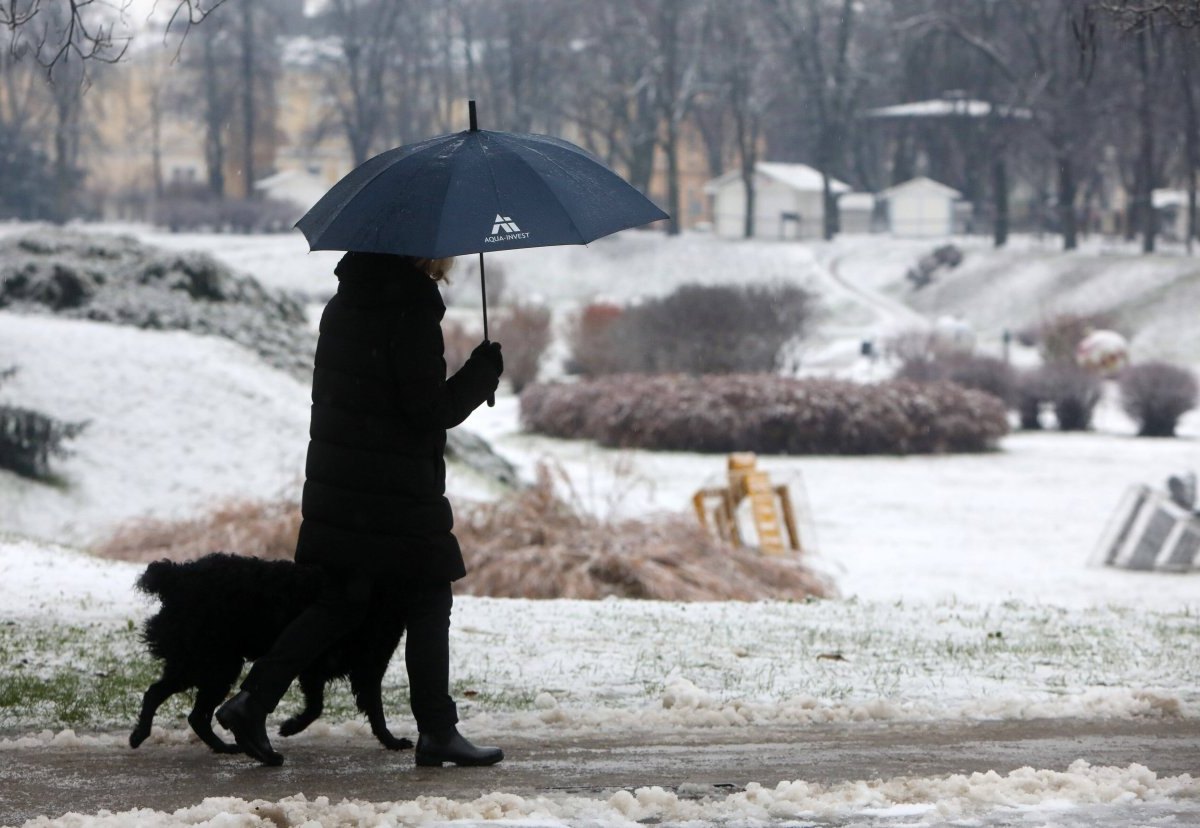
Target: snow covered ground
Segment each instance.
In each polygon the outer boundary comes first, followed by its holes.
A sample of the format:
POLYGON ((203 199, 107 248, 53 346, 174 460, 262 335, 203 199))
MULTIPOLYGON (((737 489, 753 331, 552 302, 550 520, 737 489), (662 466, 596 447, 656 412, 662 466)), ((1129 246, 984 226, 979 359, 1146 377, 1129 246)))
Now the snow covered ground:
MULTIPOLYGON (((1014 434, 989 455, 897 458, 762 458, 761 465, 807 509, 815 564, 834 576, 842 598, 813 603, 695 604, 457 599, 453 631, 454 677, 467 717, 488 731, 519 728, 551 737, 572 732, 832 721, 1068 717, 1200 717, 1200 577, 1117 571, 1088 565, 1102 530, 1126 488, 1200 466, 1200 416, 1187 417, 1178 440, 1139 440, 1109 395, 1090 434, 1014 434)), ((66 420, 92 420, 59 466, 63 484, 49 488, 0 472, 0 622, 12 629, 66 630, 76 652, 121 656, 138 648, 131 628, 153 608, 131 590, 140 566, 93 560, 75 551, 129 516, 188 514, 224 498, 295 496, 302 478, 309 390, 234 344, 215 339, 0 312, 0 364, 21 366, 0 395, 66 420)), ((645 790, 604 799, 530 799, 494 793, 473 802, 340 803, 299 798, 273 804, 218 799, 174 815, 130 814, 64 819, 61 824, 254 824, 267 807, 299 823, 514 820, 526 824, 617 825, 640 820, 728 822, 836 820, 838 824, 1132 824, 1133 816, 1148 825, 1200 794, 1195 779, 1155 777, 1151 769, 1077 766, 990 777, 868 781, 831 789, 778 780, 699 806, 673 792, 645 790)), ((903 272, 930 244, 849 238, 829 245, 744 244, 628 233, 581 248, 551 248, 496 255, 512 295, 548 302, 562 321, 582 302, 662 293, 685 281, 790 280, 815 288, 826 298, 822 332, 805 358, 809 369, 864 376, 881 369, 858 360, 857 341, 919 322, 905 307, 903 272)), ((722 478, 723 456, 616 451, 519 433, 516 398, 505 393, 466 422, 529 475, 541 460, 565 469, 580 505, 612 516, 686 510, 692 491, 722 478)), ((1170 323, 1197 303, 1152 301, 1150 285, 1186 284, 1192 261, 1166 255, 1147 262, 1111 250, 1063 256, 1029 243, 998 254, 968 243, 964 278, 990 286, 1000 272, 1019 272, 1025 307, 1006 309, 995 291, 941 286, 915 302, 924 314, 963 312, 986 334, 1046 306, 1052 275, 1101 261, 1105 303, 1131 302, 1170 323)), ((172 247, 200 247, 270 283, 319 298, 331 291, 334 254, 308 254, 297 237, 175 236, 119 227, 172 247)), ((76 736, 41 732, 34 721, 10 721, 3 749, 40 749, 78 737, 120 749, 120 722, 97 722, 76 736)), ((1135 357, 1176 356, 1200 364, 1200 335, 1176 325, 1176 336, 1135 335, 1135 357)), ((37 649, 40 637, 8 637, 36 672, 55 673, 64 657, 37 649)), ((453 498, 486 497, 488 489, 460 470, 449 480, 453 498)), ((191 740, 179 718, 167 717, 151 742, 169 745, 191 740)), ((457 315, 470 319, 472 291, 463 289, 457 315)), ((1099 295, 1068 292, 1055 308, 1099 295)), ((388 681, 403 685, 403 668, 393 664, 388 681)))

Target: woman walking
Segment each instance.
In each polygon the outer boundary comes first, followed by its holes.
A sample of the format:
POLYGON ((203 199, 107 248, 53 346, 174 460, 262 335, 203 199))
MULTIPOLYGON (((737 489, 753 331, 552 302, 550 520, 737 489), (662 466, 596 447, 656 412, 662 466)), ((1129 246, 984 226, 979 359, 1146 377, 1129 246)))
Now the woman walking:
POLYGON ((455 375, 447 379, 440 322, 446 310, 436 283, 444 279, 453 261, 351 252, 343 257, 335 270, 340 286, 322 314, 314 371, 310 435, 296 563, 320 566, 326 573, 326 585, 319 599, 285 629, 268 654, 256 661, 237 694, 217 711, 218 721, 233 733, 240 748, 264 764, 278 765, 284 760, 267 738, 265 722, 295 677, 329 647, 362 624, 376 582, 384 579, 402 586, 403 597, 395 611, 404 613, 406 630, 405 656, 413 714, 419 731, 415 754, 417 765, 489 765, 503 760, 500 748, 475 746, 457 732, 457 709, 448 691, 448 634, 452 601, 451 583, 466 574, 445 489, 445 431, 459 424, 495 391, 504 366, 499 343, 484 341, 455 375))

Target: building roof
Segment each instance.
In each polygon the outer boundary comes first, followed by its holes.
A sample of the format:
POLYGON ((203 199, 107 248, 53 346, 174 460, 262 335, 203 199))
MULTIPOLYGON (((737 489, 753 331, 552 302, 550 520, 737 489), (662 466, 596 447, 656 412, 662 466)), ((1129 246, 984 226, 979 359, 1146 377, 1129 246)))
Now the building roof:
POLYGON ((962 195, 959 191, 924 176, 919 176, 880 192, 881 197, 887 199, 901 193, 907 193, 923 189, 940 194, 952 199, 962 199, 962 195))
POLYGON ((1171 189, 1156 189, 1152 191, 1152 204, 1155 208, 1159 208, 1177 206, 1183 206, 1187 204, 1187 192, 1183 190, 1171 189))
MULTIPOLYGON (((805 164, 776 162, 757 162, 755 169, 758 174, 783 184, 797 191, 821 191, 823 187, 821 172, 805 164)), ((740 170, 733 170, 707 182, 704 189, 709 195, 730 182, 740 178, 740 170)), ((850 186, 836 179, 831 179, 831 188, 834 193, 850 192, 850 186)))
POLYGON ((993 115, 993 106, 996 114, 1001 117, 1028 120, 1033 116, 1028 108, 994 105, 988 101, 960 98, 919 101, 867 110, 867 116, 873 118, 985 118, 993 115))
POLYGON ((306 171, 293 169, 281 171, 256 181, 254 187, 269 197, 293 202, 306 209, 310 207, 323 196, 329 187, 320 176, 306 171))

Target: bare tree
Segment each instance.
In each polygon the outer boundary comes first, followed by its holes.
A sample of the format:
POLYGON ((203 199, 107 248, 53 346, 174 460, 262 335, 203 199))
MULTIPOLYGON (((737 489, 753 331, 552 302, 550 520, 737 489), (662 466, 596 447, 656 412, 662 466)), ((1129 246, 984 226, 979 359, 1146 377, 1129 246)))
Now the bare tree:
POLYGON ((402 17, 411 7, 409 0, 372 0, 368 2, 353 0, 332 0, 321 20, 322 27, 338 45, 340 54, 328 69, 327 76, 330 94, 336 102, 339 120, 348 142, 354 163, 361 164, 372 154, 387 117, 385 77, 398 59, 396 36, 402 17))
POLYGON ((581 134, 582 143, 609 164, 622 170, 632 185, 644 193, 649 190, 658 138, 658 114, 655 104, 653 63, 656 58, 653 41, 636 9, 621 0, 599 0, 588 5, 584 17, 587 31, 579 33, 574 50, 576 87, 575 94, 560 101, 560 112, 581 134))
POLYGON ((1197 231, 1197 171, 1200 166, 1200 111, 1193 86, 1200 54, 1200 0, 1113 0, 1102 4, 1122 25, 1126 37, 1135 39, 1134 61, 1140 83, 1136 109, 1140 130, 1137 169, 1134 178, 1136 223, 1143 232, 1143 249, 1148 252, 1154 249, 1157 220, 1152 201, 1152 190, 1156 174, 1155 144, 1156 100, 1173 85, 1162 82, 1164 78, 1178 77, 1178 102, 1166 105, 1168 116, 1176 109, 1182 117, 1183 149, 1180 163, 1187 193, 1187 212, 1186 246, 1190 254, 1197 231))
POLYGON ((749 0, 718 0, 710 5, 705 29, 706 39, 704 54, 705 81, 700 99, 708 104, 697 109, 726 114, 731 122, 734 146, 745 194, 743 237, 752 238, 755 234, 756 193, 755 175, 763 133, 763 124, 778 93, 779 87, 771 53, 762 48, 768 39, 760 3, 749 0))
POLYGON ((853 71, 850 61, 850 46, 860 6, 853 0, 841 0, 834 15, 821 0, 767 0, 785 47, 785 54, 810 103, 816 136, 815 159, 822 177, 824 210, 823 233, 825 239, 833 238, 837 230, 837 208, 832 186, 834 165, 840 165, 846 136, 864 84, 863 78, 853 71), (832 33, 826 28, 831 22, 833 27, 832 33))
POLYGON ((644 0, 635 5, 652 39, 655 58, 650 65, 652 84, 651 90, 660 128, 659 146, 663 152, 666 164, 666 211, 670 217, 667 227, 669 236, 681 233, 680 166, 680 141, 682 125, 689 114, 698 90, 699 65, 702 46, 700 35, 700 17, 703 7, 680 0, 644 0))
MULTIPOLYGON (((28 53, 48 71, 69 59, 114 63, 123 59, 134 35, 131 28, 132 3, 126 0, 0 0, 0 26, 8 29, 12 35, 11 48, 15 54, 28 53)), ((181 31, 184 38, 192 26, 201 22, 225 0, 164 0, 164 6, 173 3, 167 30, 181 31)))
POLYGON ((1057 176, 1058 224, 1065 250, 1077 248, 1077 208, 1080 171, 1094 156, 1097 117, 1101 100, 1090 88, 1095 70, 1100 35, 1095 10, 1087 0, 1036 0, 1012 5, 1021 39, 1016 44, 1028 65, 1020 73, 1026 87, 1021 100, 1033 109, 1035 127, 1049 147, 1057 176))

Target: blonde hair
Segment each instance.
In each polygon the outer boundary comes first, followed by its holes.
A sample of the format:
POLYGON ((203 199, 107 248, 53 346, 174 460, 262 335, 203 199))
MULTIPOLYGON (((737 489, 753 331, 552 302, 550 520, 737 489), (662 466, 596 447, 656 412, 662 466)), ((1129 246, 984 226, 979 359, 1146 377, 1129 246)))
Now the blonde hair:
POLYGON ((449 284, 448 274, 453 268, 455 261, 455 257, 448 257, 436 259, 427 258, 411 257, 412 262, 416 268, 427 274, 432 280, 449 284))

